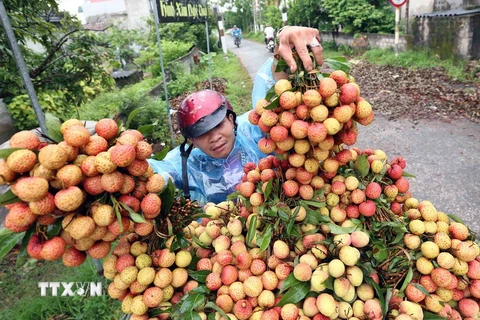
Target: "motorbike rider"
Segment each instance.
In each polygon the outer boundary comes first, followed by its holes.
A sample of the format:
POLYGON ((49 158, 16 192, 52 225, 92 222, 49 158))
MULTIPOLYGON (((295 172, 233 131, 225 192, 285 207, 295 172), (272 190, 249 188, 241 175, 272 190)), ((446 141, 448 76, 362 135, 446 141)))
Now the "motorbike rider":
POLYGON ((265 29, 264 28, 265 42, 266 47, 270 39, 274 39, 274 33, 275 31, 273 27, 268 23, 267 22, 265 29))
POLYGON ((240 28, 238 28, 235 24, 232 29, 231 33, 235 40, 236 36, 237 37, 241 40, 242 36, 242 32, 240 28))
MULTIPOLYGON (((182 103, 177 115, 180 128, 185 140, 180 146, 170 151, 162 161, 150 159, 149 162, 155 172, 162 174, 166 181, 170 178, 177 188, 183 189, 185 194, 203 204, 210 202, 218 203, 225 200, 228 195, 234 191, 243 174, 243 166, 248 162, 258 163, 259 159, 267 156, 258 149, 258 142, 264 135, 257 126, 250 124, 247 113, 237 117, 231 105, 223 95, 215 91, 209 90, 201 90, 189 95, 182 103)), ((308 54, 308 46, 310 46, 317 62, 321 64, 322 60, 321 46, 311 39, 319 39, 319 33, 317 29, 302 27, 290 27, 278 33, 279 45, 276 52, 289 64, 291 70, 296 71, 296 66, 291 52, 293 46, 299 52, 306 69, 312 69, 312 62, 308 54)), ((262 75, 257 75, 255 79, 256 88, 252 94, 252 102, 255 106, 256 96, 265 97, 266 93, 279 77, 284 77, 285 75, 274 73, 275 67, 271 57, 262 67, 262 75)))

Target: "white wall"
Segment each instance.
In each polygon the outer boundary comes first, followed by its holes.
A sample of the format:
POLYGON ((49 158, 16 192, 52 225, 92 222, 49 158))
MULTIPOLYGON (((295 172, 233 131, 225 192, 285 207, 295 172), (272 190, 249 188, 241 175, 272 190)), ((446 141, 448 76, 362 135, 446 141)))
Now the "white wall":
POLYGON ((124 0, 126 5, 128 16, 127 21, 128 29, 146 29, 147 27, 146 19, 150 16, 149 0, 124 0))
POLYGON ((105 15, 114 15, 128 12, 127 11, 125 0, 84 0, 82 6, 84 15, 87 20, 90 17, 105 15))

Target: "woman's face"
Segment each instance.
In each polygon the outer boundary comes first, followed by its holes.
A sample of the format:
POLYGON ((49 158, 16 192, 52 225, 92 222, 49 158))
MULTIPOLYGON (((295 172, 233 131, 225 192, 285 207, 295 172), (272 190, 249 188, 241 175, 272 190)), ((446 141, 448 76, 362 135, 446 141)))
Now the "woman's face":
POLYGON ((231 114, 224 118, 224 120, 211 130, 204 134, 196 138, 192 139, 195 146, 199 148, 208 155, 214 158, 226 158, 230 153, 234 146, 235 141, 235 137, 233 116, 231 114))

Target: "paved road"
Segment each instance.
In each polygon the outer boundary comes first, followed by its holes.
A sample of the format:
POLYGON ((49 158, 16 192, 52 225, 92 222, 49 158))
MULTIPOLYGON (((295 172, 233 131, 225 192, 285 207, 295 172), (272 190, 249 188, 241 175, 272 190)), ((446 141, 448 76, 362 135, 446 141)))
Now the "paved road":
MULTIPOLYGON (((417 176, 409 179, 410 189, 414 197, 420 200, 429 200, 436 206, 437 210, 450 214, 454 214, 462 218, 471 229, 480 235, 480 125, 466 120, 457 120, 451 123, 436 121, 422 121, 415 125, 408 120, 400 119, 392 122, 381 116, 376 116, 375 121, 368 127, 360 126, 359 137, 356 146, 362 148, 383 149, 389 157, 402 156, 407 162, 406 171, 417 176)), ((247 40, 243 40, 240 48, 229 48, 234 54, 238 56, 252 78, 263 63, 271 54, 263 45, 247 40)))

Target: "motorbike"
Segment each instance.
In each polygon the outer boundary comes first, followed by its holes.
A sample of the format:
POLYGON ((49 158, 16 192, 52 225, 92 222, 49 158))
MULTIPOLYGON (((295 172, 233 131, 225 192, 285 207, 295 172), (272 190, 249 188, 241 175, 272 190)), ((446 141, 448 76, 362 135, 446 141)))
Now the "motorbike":
POLYGON ((234 46, 235 44, 238 48, 240 45, 241 40, 240 36, 236 35, 238 36, 234 36, 234 46))
POLYGON ((273 37, 267 39, 267 49, 271 52, 273 53, 275 48, 275 45, 273 37))

